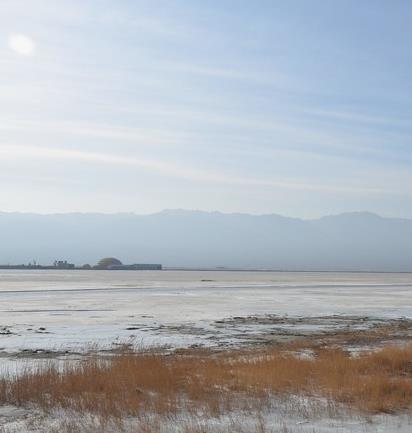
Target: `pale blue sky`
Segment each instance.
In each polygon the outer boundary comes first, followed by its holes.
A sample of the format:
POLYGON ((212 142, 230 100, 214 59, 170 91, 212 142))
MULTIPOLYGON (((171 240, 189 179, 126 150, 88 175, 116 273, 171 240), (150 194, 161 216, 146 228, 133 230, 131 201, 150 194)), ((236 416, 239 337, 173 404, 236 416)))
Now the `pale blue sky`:
POLYGON ((412 4, 409 0, 333 1, 234 1, 18 0, 0 0, 0 211, 60 212, 79 211, 151 213, 166 208, 179 208, 258 213, 276 213, 307 218, 353 210, 367 210, 390 216, 412 217, 412 55, 412 4))

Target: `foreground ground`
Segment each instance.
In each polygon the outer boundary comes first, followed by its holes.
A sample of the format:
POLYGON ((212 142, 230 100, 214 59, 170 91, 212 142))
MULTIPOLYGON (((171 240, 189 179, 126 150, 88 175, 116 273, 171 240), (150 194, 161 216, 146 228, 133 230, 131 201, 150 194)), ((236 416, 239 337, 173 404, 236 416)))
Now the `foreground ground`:
POLYGON ((14 375, 4 375, 0 382, 0 431, 6 433, 29 432, 72 433, 166 433, 170 432, 199 433, 237 432, 242 433, 280 432, 285 433, 312 432, 410 432, 412 428, 412 363, 411 322, 405 320, 372 326, 368 329, 355 331, 348 329, 298 338, 284 343, 250 345, 235 349, 209 349, 205 348, 172 350, 164 348, 138 350, 127 344, 113 351, 88 353, 76 360, 70 359, 63 363, 57 363, 52 360, 14 375))
POLYGON ((370 433, 410 433, 412 429, 411 404, 412 274, 291 273, 285 272, 126 272, 106 273, 60 272, 0 272, 0 433, 370 433))

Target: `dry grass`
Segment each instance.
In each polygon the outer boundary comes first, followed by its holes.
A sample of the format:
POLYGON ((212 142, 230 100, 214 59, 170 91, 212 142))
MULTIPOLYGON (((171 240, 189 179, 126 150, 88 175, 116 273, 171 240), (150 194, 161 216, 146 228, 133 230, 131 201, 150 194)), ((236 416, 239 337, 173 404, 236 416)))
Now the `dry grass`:
POLYGON ((412 409, 412 345, 404 347, 387 347, 376 352, 367 352, 355 357, 340 349, 317 349, 313 359, 303 359, 283 349, 257 350, 245 353, 228 351, 220 353, 198 352, 194 351, 181 354, 140 353, 126 352, 116 355, 110 360, 95 357, 59 370, 52 365, 33 371, 28 371, 16 377, 3 378, 0 382, 0 404, 11 404, 19 406, 34 405, 46 411, 62 408, 76 412, 96 414, 101 419, 121 419, 127 416, 141 417, 149 413, 161 416, 173 416, 183 411, 195 415, 200 413, 209 416, 217 416, 238 410, 256 413, 272 404, 277 399, 298 395, 324 399, 332 404, 343 403, 349 407, 372 413, 381 412, 389 413, 412 409))

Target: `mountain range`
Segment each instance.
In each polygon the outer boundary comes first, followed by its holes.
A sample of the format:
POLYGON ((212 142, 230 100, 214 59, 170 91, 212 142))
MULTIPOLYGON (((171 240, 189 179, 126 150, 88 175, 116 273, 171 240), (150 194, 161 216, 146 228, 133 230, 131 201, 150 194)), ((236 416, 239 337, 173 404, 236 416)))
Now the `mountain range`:
POLYGON ((101 257, 114 256, 126 263, 141 263, 148 262, 161 263, 166 267, 215 267, 295 270, 412 271, 412 219, 385 218, 368 212, 347 213, 308 220, 285 217, 276 214, 258 215, 180 210, 168 210, 149 215, 140 215, 125 213, 114 214, 76 213, 42 215, 25 213, 0 213, 0 264, 20 264, 35 260, 41 264, 49 264, 59 258, 81 265, 85 263, 95 264, 101 257))

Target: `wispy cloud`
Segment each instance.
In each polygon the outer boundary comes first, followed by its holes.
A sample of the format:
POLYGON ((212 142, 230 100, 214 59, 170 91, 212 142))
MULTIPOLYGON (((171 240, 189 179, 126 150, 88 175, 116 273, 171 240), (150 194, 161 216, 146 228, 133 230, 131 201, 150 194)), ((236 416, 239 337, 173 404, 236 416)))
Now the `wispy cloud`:
MULTIPOLYGON (((297 129, 295 120, 284 118, 270 120, 262 116, 236 116, 221 112, 189 110, 175 107, 149 105, 144 107, 120 110, 136 116, 149 116, 158 123, 147 127, 118 125, 113 122, 107 124, 77 121, 21 120, 6 117, 0 125, 0 131, 23 132, 32 136, 43 136, 49 134, 105 140, 110 144, 114 142, 154 148, 159 147, 180 149, 197 147, 199 151, 218 144, 234 153, 249 154, 272 155, 276 153, 305 156, 310 155, 326 158, 349 160, 365 159, 365 154, 378 160, 384 159, 388 164, 390 158, 401 155, 398 150, 379 146, 375 137, 356 130, 342 131, 338 136, 333 128, 318 128, 300 125, 297 129), (215 125, 230 130, 213 132, 208 125, 215 125), (168 127, 160 126, 160 119, 169 119, 172 125, 168 127), (215 142, 215 134, 221 135, 215 142)), ((387 132, 380 134, 392 139, 392 143, 404 143, 405 135, 387 132)))
POLYGON ((10 120, 0 125, 0 130, 7 131, 19 131, 23 130, 30 133, 53 133, 76 136, 91 137, 112 140, 129 141, 137 144, 139 143, 149 145, 179 144, 187 141, 191 138, 188 134, 175 132, 168 132, 157 129, 152 129, 148 128, 120 126, 112 124, 103 124, 76 122, 40 121, 14 121, 10 120))
POLYGON ((398 126, 407 127, 409 130, 412 126, 410 120, 403 118, 398 118, 391 116, 384 116, 372 115, 355 111, 327 109, 304 109, 303 112, 307 114, 321 118, 332 119, 340 121, 343 123, 351 122, 385 126, 398 126))
POLYGON ((91 152, 67 149, 60 149, 45 147, 14 145, 0 145, 0 154, 3 162, 8 159, 14 160, 29 159, 79 161, 100 164, 116 165, 133 167, 152 172, 162 176, 170 176, 197 182, 201 182, 254 187, 263 187, 287 189, 306 191, 322 191, 340 193, 371 194, 393 194, 397 192, 378 188, 353 187, 327 184, 317 184, 293 182, 285 180, 268 179, 228 175, 224 173, 192 167, 144 157, 91 152))

